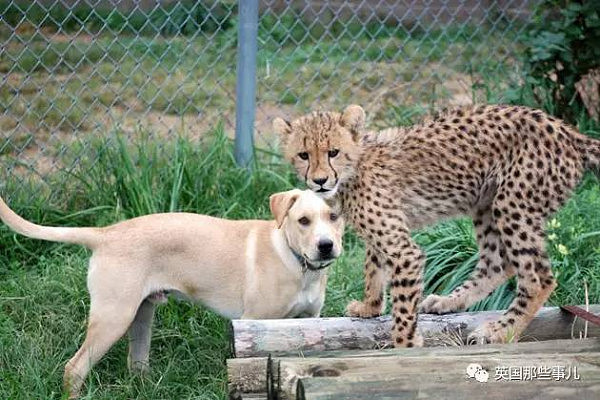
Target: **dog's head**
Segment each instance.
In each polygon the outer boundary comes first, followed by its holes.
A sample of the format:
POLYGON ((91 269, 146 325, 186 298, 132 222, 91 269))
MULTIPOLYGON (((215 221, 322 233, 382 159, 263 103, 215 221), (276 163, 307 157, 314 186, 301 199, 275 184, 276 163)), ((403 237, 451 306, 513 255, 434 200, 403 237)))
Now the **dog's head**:
POLYGON ((322 199, 310 190, 303 191, 296 189, 290 191, 273 194, 270 198, 270 207, 279 229, 282 229, 290 247, 295 253, 303 257, 306 261, 314 266, 325 266, 340 255, 342 247, 342 238, 344 227, 343 221, 339 214, 322 199))

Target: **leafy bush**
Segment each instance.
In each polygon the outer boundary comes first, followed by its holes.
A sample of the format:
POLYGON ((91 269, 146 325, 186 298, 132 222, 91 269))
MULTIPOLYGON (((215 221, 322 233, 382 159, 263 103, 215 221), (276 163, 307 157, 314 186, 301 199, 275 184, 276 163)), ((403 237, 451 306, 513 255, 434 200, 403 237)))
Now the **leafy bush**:
POLYGON ((583 102, 576 89, 575 84, 590 71, 600 67, 600 0, 545 0, 538 9, 536 17, 538 21, 530 31, 526 40, 525 63, 524 69, 525 83, 518 93, 516 102, 526 102, 523 97, 532 96, 535 105, 543 107, 554 114, 572 122, 584 109, 583 102))
POLYGON ((56 2, 49 6, 44 6, 40 4, 21 1, 0 0, 0 14, 4 22, 14 29, 21 24, 26 22, 37 27, 45 27, 66 32, 78 31, 84 25, 88 31, 100 31, 105 27, 116 33, 154 34, 173 35, 179 34, 192 35, 198 32, 210 33, 231 28, 234 24, 233 20, 236 13, 236 2, 228 1, 220 1, 208 6, 201 2, 189 0, 175 2, 147 11, 141 11, 137 9, 130 11, 108 8, 92 7, 88 5, 78 5, 72 8, 60 2, 56 2))

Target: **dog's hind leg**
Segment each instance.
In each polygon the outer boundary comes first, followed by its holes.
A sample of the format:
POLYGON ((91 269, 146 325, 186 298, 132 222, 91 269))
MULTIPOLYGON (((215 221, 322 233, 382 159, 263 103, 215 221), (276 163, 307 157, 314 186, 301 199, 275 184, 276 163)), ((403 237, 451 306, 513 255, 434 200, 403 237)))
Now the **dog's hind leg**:
POLYGON ((137 309, 137 302, 131 302, 127 299, 117 298, 108 298, 96 299, 92 297, 91 302, 87 333, 84 342, 78 351, 66 364, 64 376, 64 387, 70 398, 77 398, 81 387, 90 370, 111 347, 119 339, 124 335, 134 319, 137 309))
POLYGON ((128 366, 130 371, 143 373, 149 369, 149 355, 151 339, 151 331, 154 313, 155 304, 150 300, 146 298, 141 304, 138 309, 135 317, 129 329, 129 343, 128 366))

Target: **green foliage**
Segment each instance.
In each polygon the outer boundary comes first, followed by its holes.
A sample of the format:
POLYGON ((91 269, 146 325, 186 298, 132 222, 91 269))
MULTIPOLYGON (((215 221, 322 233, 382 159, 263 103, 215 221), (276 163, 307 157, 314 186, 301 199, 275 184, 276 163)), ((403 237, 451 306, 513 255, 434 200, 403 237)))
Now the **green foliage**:
POLYGON ((3 21, 13 28, 26 21, 37 27, 45 27, 66 32, 78 31, 83 26, 89 31, 99 31, 105 28, 117 33, 132 33, 153 35, 159 33, 169 36, 178 34, 187 35, 193 35, 199 32, 212 33, 233 28, 236 11, 236 2, 228 1, 221 1, 207 5, 202 1, 187 0, 183 1, 170 2, 163 7, 156 7, 146 11, 141 11, 137 9, 130 11, 119 10, 115 8, 104 8, 88 6, 85 2, 74 7, 68 6, 60 2, 52 2, 48 7, 36 2, 31 2, 8 0, 0 0, 0 13, 3 21))
POLYGON ((175 35, 177 34, 190 35, 200 31, 202 32, 213 33, 221 30, 224 31, 233 27, 233 19, 236 14, 236 2, 219 2, 215 5, 206 6, 205 2, 188 0, 186 1, 169 3, 166 7, 155 8, 150 15, 151 24, 158 28, 163 35, 175 35))
POLYGON ((525 85, 513 95, 513 100, 521 104, 529 94, 538 107, 543 107, 548 111, 571 122, 578 116, 583 108, 583 103, 574 86, 588 71, 600 67, 600 0, 546 0, 537 10, 537 23, 533 25, 526 40, 525 63, 524 67, 525 85))

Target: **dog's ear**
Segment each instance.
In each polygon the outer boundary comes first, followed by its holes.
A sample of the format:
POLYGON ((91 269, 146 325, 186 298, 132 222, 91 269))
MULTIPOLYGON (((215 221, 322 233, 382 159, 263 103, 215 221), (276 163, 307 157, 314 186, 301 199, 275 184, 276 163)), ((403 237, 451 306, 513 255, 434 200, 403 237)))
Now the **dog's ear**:
POLYGON ((282 224, 290 209, 299 197, 301 191, 296 189, 290 191, 278 193, 274 194, 270 196, 270 209, 276 221, 277 227, 278 229, 281 228, 282 224))

